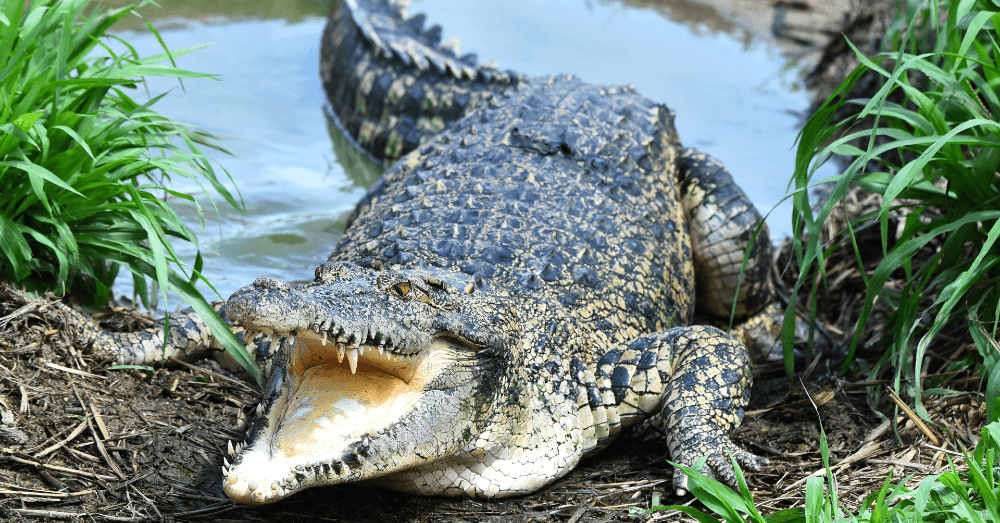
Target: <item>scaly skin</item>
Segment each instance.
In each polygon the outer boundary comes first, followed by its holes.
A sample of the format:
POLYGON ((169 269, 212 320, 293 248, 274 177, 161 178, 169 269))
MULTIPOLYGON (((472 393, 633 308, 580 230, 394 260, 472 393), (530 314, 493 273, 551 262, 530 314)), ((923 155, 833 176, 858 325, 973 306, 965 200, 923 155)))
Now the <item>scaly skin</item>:
MULTIPOLYGON (((175 358, 187 361, 197 358, 210 350, 222 350, 216 341, 205 323, 189 308, 170 316, 170 329, 165 343, 164 338, 164 318, 151 327, 138 332, 108 333, 84 315, 57 301, 55 304, 72 324, 76 342, 83 346, 91 347, 96 351, 114 354, 118 364, 143 364, 175 358)), ((222 302, 214 302, 213 306, 225 319, 222 302)))
MULTIPOLYGON (((239 363, 225 351, 206 324, 191 308, 181 310, 155 322, 151 327, 136 332, 106 332, 95 321, 60 302, 55 302, 54 306, 58 307, 72 330, 76 344, 113 357, 118 365, 145 365, 172 360, 191 361, 210 354, 224 367, 233 372, 242 374, 243 370, 239 363), (165 328, 169 319, 169 329, 165 328)), ((269 369, 271 359, 278 346, 267 340, 245 340, 243 327, 233 324, 226 315, 223 302, 212 302, 212 306, 238 339, 246 344, 246 349, 265 370, 269 369)))
MULTIPOLYGON (((423 494, 493 498, 532 492, 568 472, 583 458, 603 448, 627 426, 661 412, 671 459, 687 465, 707 455, 707 473, 735 485, 729 454, 754 471, 765 461, 734 446, 727 433, 740 422, 749 393, 750 361, 743 343, 713 327, 690 326, 697 287, 706 289, 697 302, 708 311, 729 314, 744 250, 762 219, 719 163, 679 144, 670 111, 623 86, 595 87, 572 77, 512 78, 501 84, 459 75, 413 71, 387 43, 409 24, 382 5, 343 3, 332 13, 324 44, 323 75, 337 116, 354 121, 342 126, 377 159, 405 155, 372 187, 350 219, 346 235, 310 284, 297 289, 275 279, 261 279, 235 293, 226 304, 227 314, 251 331, 289 339, 273 363, 270 381, 246 440, 235 446, 225 469, 224 490, 233 500, 267 504, 307 487, 357 481, 423 494), (463 116, 441 132, 395 141, 420 127, 405 98, 415 85, 421 93, 465 94, 463 116), (379 27, 390 27, 391 37, 380 38, 379 27)), ((737 315, 752 324, 765 322, 772 293, 767 277, 770 243, 762 227, 736 305, 737 315)), ((686 476, 675 474, 675 487, 686 489, 686 476)), ((425 39, 416 31, 409 42, 416 47, 425 39)))
POLYGON ((475 53, 461 56, 457 38, 441 44, 441 29, 439 25, 424 31, 424 14, 406 18, 407 2, 390 6, 386 3, 363 1, 361 7, 353 2, 340 2, 332 11, 322 39, 321 75, 337 123, 344 135, 380 165, 390 164, 419 145, 427 142, 494 94, 514 87, 522 80, 516 73, 498 71, 494 62, 478 63, 475 53))
MULTIPOLYGON (((773 291, 767 277, 771 245, 758 213, 719 162, 679 145, 670 110, 639 95, 632 86, 591 86, 573 77, 526 78, 475 66, 474 58, 457 58, 453 46, 434 50, 441 29, 422 30, 422 17, 406 18, 405 7, 346 0, 334 9, 324 36, 322 70, 334 116, 351 139, 377 161, 394 164, 360 202, 341 241, 312 283, 296 289, 279 280, 261 278, 231 296, 224 314, 248 330, 247 340, 278 340, 266 391, 244 441, 231 445, 224 467, 223 490, 237 502, 269 503, 311 486, 363 481, 409 492, 490 498, 529 493, 565 474, 583 458, 604 448, 627 426, 661 413, 670 459, 688 466, 707 455, 706 473, 735 486, 729 455, 753 471, 767 462, 733 445, 727 434, 740 423, 752 378, 746 344, 767 346, 774 331, 773 291), (723 317, 734 309, 741 323, 731 336, 713 327, 689 326, 696 306, 723 317), (742 256, 754 235, 756 239, 740 283, 742 256)), ((685 490, 687 477, 675 472, 675 488, 685 490)))

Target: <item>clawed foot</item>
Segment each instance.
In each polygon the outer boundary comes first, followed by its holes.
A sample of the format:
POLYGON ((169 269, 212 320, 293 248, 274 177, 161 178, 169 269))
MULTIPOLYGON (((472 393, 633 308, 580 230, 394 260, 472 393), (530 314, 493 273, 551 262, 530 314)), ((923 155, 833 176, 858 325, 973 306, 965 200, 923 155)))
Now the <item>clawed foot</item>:
MULTIPOLYGON (((758 472, 766 465, 771 464, 768 459, 754 455, 737 446, 727 437, 722 437, 716 442, 707 458, 705 465, 699 472, 708 477, 719 481, 734 489, 738 489, 737 478, 730 457, 734 457, 742 469, 758 472)), ((674 469, 674 485, 677 496, 685 496, 688 491, 688 476, 679 469, 674 469)), ((675 459, 678 464, 690 467, 702 456, 696 451, 685 452, 681 450, 675 459)))

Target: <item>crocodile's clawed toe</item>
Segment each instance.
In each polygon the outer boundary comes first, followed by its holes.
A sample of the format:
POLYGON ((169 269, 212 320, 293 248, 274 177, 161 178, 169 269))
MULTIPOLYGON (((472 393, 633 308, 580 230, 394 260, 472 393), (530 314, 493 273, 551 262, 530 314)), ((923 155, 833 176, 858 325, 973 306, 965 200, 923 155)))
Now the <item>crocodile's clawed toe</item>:
MULTIPOLYGON (((727 436, 711 445, 714 450, 709 454, 703 467, 698 472, 707 477, 719 481, 734 489, 739 489, 736 474, 732 464, 733 457, 742 469, 757 472, 761 471, 763 467, 771 463, 768 459, 750 453, 734 444, 727 436)), ((689 478, 681 469, 674 469, 674 485, 677 496, 685 496, 689 491, 689 478)), ((696 462, 698 458, 691 459, 697 453, 692 451, 687 457, 678 457, 677 462, 683 465, 694 468, 691 464, 696 462)))

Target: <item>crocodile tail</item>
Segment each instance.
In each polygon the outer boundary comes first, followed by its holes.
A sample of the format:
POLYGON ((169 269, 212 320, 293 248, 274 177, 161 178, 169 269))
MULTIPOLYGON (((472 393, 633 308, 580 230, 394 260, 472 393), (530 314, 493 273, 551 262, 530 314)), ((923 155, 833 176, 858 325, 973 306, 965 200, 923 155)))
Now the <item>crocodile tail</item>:
POLYGON ((522 79, 517 73, 498 71, 495 63, 478 61, 475 54, 461 55, 458 40, 453 38, 441 44, 441 26, 424 29, 425 15, 407 16, 408 0, 389 2, 382 0, 342 0, 331 12, 321 42, 321 76, 329 100, 331 117, 352 144, 382 166, 389 166, 397 159, 425 143, 495 93, 515 87, 522 79))

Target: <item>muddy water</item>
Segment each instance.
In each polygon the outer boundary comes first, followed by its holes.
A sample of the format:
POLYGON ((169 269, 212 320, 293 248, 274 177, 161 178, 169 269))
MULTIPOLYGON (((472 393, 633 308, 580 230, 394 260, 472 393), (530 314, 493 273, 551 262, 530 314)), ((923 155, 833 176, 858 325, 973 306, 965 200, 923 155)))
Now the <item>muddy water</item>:
MULTIPOLYGON (((208 43, 213 45, 177 59, 182 68, 219 74, 219 80, 187 80, 181 89, 175 80, 149 79, 149 93, 172 92, 155 106, 161 113, 217 134, 237 156, 209 153, 238 187, 247 212, 241 214, 217 199, 218 212, 202 197, 206 220, 201 246, 205 261, 204 272, 222 298, 261 275, 291 280, 311 279, 314 265, 324 260, 338 239, 344 218, 365 190, 338 162, 323 113, 324 96, 318 76, 319 42, 326 8, 310 1, 162 2, 166 10, 145 9, 171 50, 208 43)), ((780 47, 759 22, 743 23, 725 4, 736 2, 635 2, 638 6, 580 0, 512 0, 481 2, 458 0, 414 0, 410 13, 425 12, 430 22, 442 24, 445 37, 460 36, 463 50, 529 75, 573 73, 592 83, 632 83, 647 97, 667 104, 678 113, 676 122, 683 141, 722 159, 764 214, 775 209, 768 220, 775 239, 790 232, 788 205, 775 207, 782 198, 793 167, 796 127, 809 99, 799 83, 800 68, 795 61, 803 47, 780 47)), ((159 51, 155 37, 139 30, 121 35, 146 56, 159 51)), ((199 227, 197 208, 179 200, 176 207, 194 229, 199 227)), ((176 179, 174 188, 203 196, 198 185, 176 179)), ((119 278, 118 291, 130 295, 131 278, 119 278)), ((182 256, 193 256, 193 249, 177 243, 182 256)), ((203 286, 206 296, 216 295, 203 286)))

